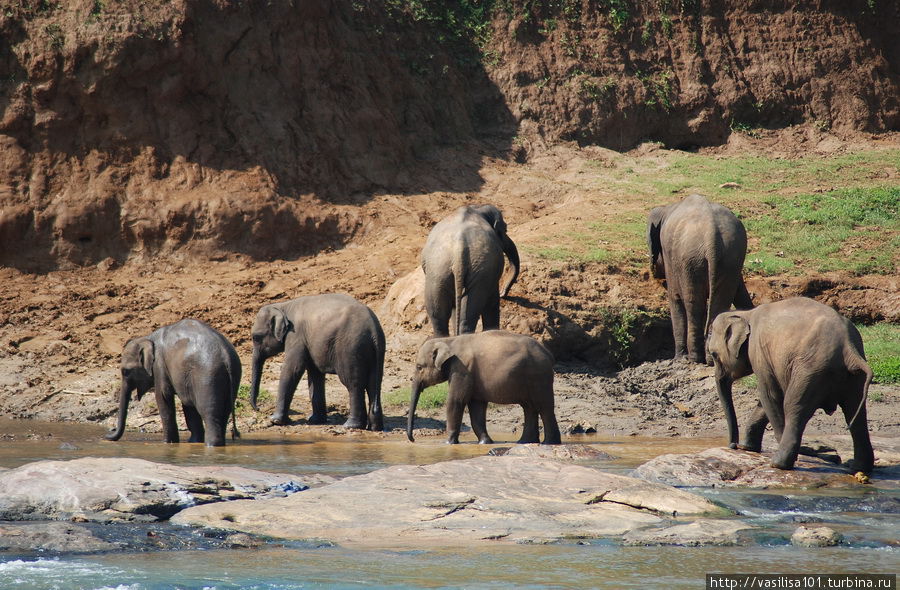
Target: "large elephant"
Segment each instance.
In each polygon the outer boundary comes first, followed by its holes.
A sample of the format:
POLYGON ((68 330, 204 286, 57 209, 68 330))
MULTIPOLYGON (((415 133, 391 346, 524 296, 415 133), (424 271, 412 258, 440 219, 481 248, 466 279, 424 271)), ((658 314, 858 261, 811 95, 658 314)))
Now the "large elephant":
POLYGON ((412 442, 415 411, 421 391, 425 388, 449 380, 449 391, 446 404, 448 443, 458 444, 463 410, 468 407, 472 428, 480 443, 489 444, 493 442, 486 430, 486 412, 488 403, 507 404, 521 404, 525 415, 524 428, 519 443, 539 443, 538 415, 544 424, 544 444, 560 444, 561 438, 554 411, 553 370, 554 358, 548 349, 532 338, 499 330, 427 340, 420 348, 412 381, 410 406, 408 415, 407 436, 412 442))
POLYGON ((743 225, 730 210, 697 194, 686 197, 680 202, 652 209, 649 215, 648 232, 648 243, 651 255, 651 273, 654 278, 665 279, 675 345, 675 358, 687 356, 693 361, 704 362, 704 336, 714 318, 734 305, 739 309, 749 309, 753 306, 742 277, 742 271, 747 245, 746 233, 743 225))
POLYGON ((819 407, 830 415, 840 405, 854 442, 854 467, 867 472, 872 469, 874 457, 868 431, 865 403, 872 372, 865 359, 861 336, 853 324, 829 307, 807 298, 799 297, 762 305, 750 311, 729 312, 718 316, 712 325, 708 339, 708 350, 714 361, 719 396, 726 415, 731 447, 760 452, 766 424, 770 423, 780 444, 771 464, 779 469, 791 469, 796 461, 803 432, 808 421, 819 407), (742 443, 738 446, 738 427, 732 399, 732 381, 753 373, 757 376, 759 404, 752 415, 742 443))
POLYGON ((275 412, 270 419, 273 424, 289 424, 288 411, 299 381, 306 371, 312 412, 308 419, 308 424, 325 424, 327 417, 325 394, 325 374, 336 374, 349 393, 350 411, 344 426, 348 428, 383 430, 383 416, 381 404, 381 390, 385 349, 385 336, 376 315, 365 305, 345 294, 324 294, 302 297, 289 301, 266 305, 259 310, 252 331, 253 347, 250 403, 257 410, 257 399, 264 361, 277 353, 286 352, 280 376, 275 412), (368 415, 365 404, 365 392, 369 399, 368 415))
POLYGON ((131 392, 135 390, 138 401, 149 389, 154 389, 166 443, 178 443, 179 437, 175 415, 175 395, 180 399, 188 429, 192 433, 188 442, 205 442, 207 446, 224 446, 228 417, 232 416, 232 437, 238 436, 234 414, 234 407, 242 371, 239 358, 232 344, 220 333, 205 323, 194 319, 185 319, 173 324, 159 328, 147 336, 129 340, 124 347, 121 359, 121 382, 117 428, 105 438, 114 441, 120 439, 124 432, 131 392))
POLYGON ((465 206, 435 225, 429 234, 421 256, 421 264, 425 274, 425 304, 435 337, 448 337, 451 314, 456 313, 456 334, 473 333, 480 317, 483 331, 500 327, 500 298, 507 296, 519 273, 519 256, 516 246, 507 234, 507 227, 500 211, 493 204, 475 207, 465 206), (504 253, 513 267, 513 273, 501 293, 499 286, 504 267, 504 253))

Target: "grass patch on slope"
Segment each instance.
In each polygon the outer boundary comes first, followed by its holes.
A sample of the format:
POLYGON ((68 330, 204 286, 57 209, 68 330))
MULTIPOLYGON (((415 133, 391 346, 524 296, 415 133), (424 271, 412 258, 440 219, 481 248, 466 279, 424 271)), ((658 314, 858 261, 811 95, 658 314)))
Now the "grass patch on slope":
MULTIPOLYGON (((444 406, 446 402, 449 389, 449 384, 445 382, 425 389, 420 395, 417 408, 425 410, 438 408, 444 406)), ((404 387, 393 391, 382 396, 382 402, 384 406, 409 406, 410 398, 411 391, 409 387, 404 387)))
POLYGON ((873 380, 878 383, 886 384, 891 383, 900 383, 900 325, 885 323, 880 323, 869 326, 857 325, 863 340, 867 360, 874 374, 873 380))

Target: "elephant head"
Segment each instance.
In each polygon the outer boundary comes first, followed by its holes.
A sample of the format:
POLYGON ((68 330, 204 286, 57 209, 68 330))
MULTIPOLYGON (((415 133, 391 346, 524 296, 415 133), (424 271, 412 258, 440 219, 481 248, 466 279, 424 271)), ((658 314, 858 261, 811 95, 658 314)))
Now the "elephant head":
POLYGON ((474 207, 473 210, 487 221, 495 231, 501 243, 503 251, 507 257, 513 269, 513 274, 504 287, 501 293, 501 297, 507 297, 512 286, 516 281, 519 274, 520 266, 520 262, 518 252, 514 243, 507 234, 507 226, 499 209, 492 205, 483 205, 478 207, 474 207))
POLYGON ((739 313, 726 313, 718 315, 711 325, 707 339, 707 354, 712 358, 715 368, 718 394, 728 423, 729 443, 730 448, 737 448, 738 438, 738 430, 732 395, 732 385, 734 381, 752 373, 753 369, 749 361, 748 344, 751 330, 749 322, 739 313))
POLYGON ((650 271, 653 278, 662 280, 666 278, 660 236, 662 226, 671 209, 671 205, 656 207, 652 209, 649 215, 647 237, 651 258, 651 266, 650 271))
POLYGON ((253 344, 250 401, 252 408, 256 411, 261 374, 265 360, 276 354, 283 352, 285 347, 285 340, 289 331, 294 327, 282 309, 276 305, 265 305, 258 313, 252 329, 252 340, 253 344))
POLYGON ((119 410, 116 430, 106 435, 107 440, 115 441, 120 439, 124 432, 131 392, 136 390, 136 397, 138 401, 154 384, 154 373, 155 349, 153 341, 145 337, 133 339, 127 342, 123 350, 120 366, 121 370, 121 386, 119 394, 119 410))
POLYGON ((411 388, 410 406, 408 414, 407 433, 409 441, 414 442, 412 431, 414 424, 416 407, 421 393, 425 388, 444 382, 449 378, 443 367, 453 355, 447 338, 427 340, 418 353, 411 388))

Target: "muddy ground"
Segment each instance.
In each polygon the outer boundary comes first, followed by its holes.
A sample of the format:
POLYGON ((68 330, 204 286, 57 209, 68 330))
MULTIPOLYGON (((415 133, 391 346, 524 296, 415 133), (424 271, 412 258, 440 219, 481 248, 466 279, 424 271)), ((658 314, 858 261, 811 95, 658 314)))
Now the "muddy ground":
MULTIPOLYGON (((95 266, 33 274, 10 268, 0 270, 0 412, 13 417, 114 423, 119 355, 126 340, 187 316, 206 320, 234 342, 244 363, 244 383, 249 382, 250 328, 257 309, 266 303, 322 292, 348 292, 378 312, 388 338, 384 395, 408 385, 413 353, 428 334, 414 274, 420 249, 431 226, 461 203, 494 202, 501 206, 522 256, 522 276, 502 308, 503 326, 544 340, 557 356, 557 415, 565 433, 593 429, 602 435, 724 435, 725 426, 709 367, 668 360, 672 353, 663 288, 638 268, 594 262, 570 262, 548 259, 537 254, 560 228, 582 219, 612 219, 647 207, 641 199, 632 200, 598 186, 603 170, 595 162, 606 162, 606 168, 665 162, 667 152, 651 145, 622 156, 605 150, 562 146, 524 165, 502 160, 487 160, 480 171, 485 186, 478 194, 438 193, 376 196, 359 207, 359 218, 366 220, 357 238, 345 247, 294 260, 256 261, 233 254, 210 260, 174 256, 142 258, 138 252, 122 266, 109 259, 95 266), (620 370, 608 353, 609 336, 593 311, 601 307, 637 309, 660 314, 660 319, 635 337, 635 365, 620 370)), ((746 277, 756 303, 806 294, 832 305, 857 321, 900 320, 898 278, 889 276, 816 275, 800 272, 787 275, 746 277)), ((783 134, 719 148, 722 154, 750 149, 770 153, 775 145, 787 156, 805 151, 853 149, 854 145, 796 130, 792 139, 783 134)), ((870 429, 877 436, 900 436, 900 387, 874 385, 869 406, 870 429)), ((328 429, 339 435, 346 410, 346 394, 335 378, 329 377, 327 395, 331 413, 328 429)), ((489 427, 495 432, 513 432, 522 421, 519 407, 496 407, 489 410, 489 427)), ((130 411, 129 426, 159 432, 152 396, 147 396, 130 411)), ((308 405, 303 382, 293 405, 295 424, 282 429, 301 433, 312 427, 305 425, 308 405)), ((242 406, 239 416, 243 431, 268 428, 266 401, 258 414, 242 406)), ((818 415, 810 423, 810 432, 844 432, 843 417, 818 415)), ((443 409, 418 410, 420 428, 443 428, 443 409)), ((386 407, 388 430, 405 426, 406 402, 386 407)), ((276 392, 280 363, 277 357, 266 365, 262 387, 276 392)), ((740 418, 755 404, 754 395, 737 387, 735 396, 740 418)), ((896 145, 897 137, 881 138, 877 145, 896 145)), ((645 254, 637 249, 630 254, 639 260, 645 254)))

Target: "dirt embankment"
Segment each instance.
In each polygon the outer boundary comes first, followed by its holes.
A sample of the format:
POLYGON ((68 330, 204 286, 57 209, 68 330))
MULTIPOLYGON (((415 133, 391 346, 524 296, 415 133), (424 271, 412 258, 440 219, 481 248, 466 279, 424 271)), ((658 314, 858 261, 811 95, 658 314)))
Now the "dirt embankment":
POLYGON ((486 157, 530 159, 563 140, 626 150, 649 138, 675 148, 723 143, 735 127, 777 126, 814 121, 839 133, 900 129, 900 7, 890 2, 776 2, 705 1, 646 3, 597 3, 586 0, 486 2, 487 15, 454 3, 426 3, 404 12, 393 3, 313 0, 299 3, 135 0, 54 2, 26 2, 0 11, 0 263, 38 270, 160 254, 214 257, 237 252, 259 259, 289 258, 348 243, 372 223, 357 208, 374 194, 480 191, 484 184, 480 169, 486 157))

